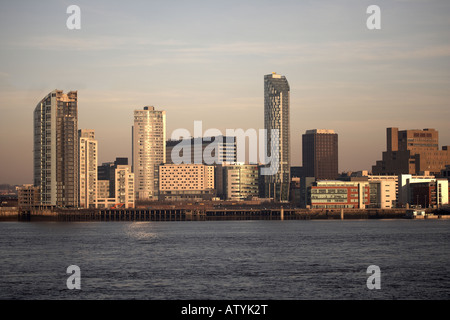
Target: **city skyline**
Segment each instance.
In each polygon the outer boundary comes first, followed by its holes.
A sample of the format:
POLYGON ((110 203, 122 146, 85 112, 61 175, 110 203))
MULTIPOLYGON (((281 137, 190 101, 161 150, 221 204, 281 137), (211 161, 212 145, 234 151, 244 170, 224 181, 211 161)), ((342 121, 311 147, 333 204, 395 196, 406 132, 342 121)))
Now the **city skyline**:
POLYGON ((265 1, 206 3, 200 1, 150 4, 139 2, 127 7, 117 2, 78 2, 82 14, 81 31, 68 30, 65 25, 67 4, 53 1, 0 4, 0 16, 2 47, 0 51, 0 107, 1 161, 0 182, 13 184, 32 183, 32 120, 29 114, 37 100, 55 89, 79 92, 79 128, 94 129, 99 145, 98 163, 110 161, 118 157, 131 157, 131 130, 133 110, 151 104, 167 112, 167 137, 177 128, 191 129, 195 120, 203 121, 204 129, 217 128, 224 132, 226 128, 263 128, 263 90, 262 75, 274 72, 285 75, 291 85, 291 165, 301 165, 301 136, 307 129, 334 129, 339 135, 339 171, 370 170, 385 149, 385 128, 394 127, 409 129, 435 128, 440 133, 440 146, 450 144, 450 129, 447 124, 450 80, 446 71, 450 61, 450 49, 445 40, 449 38, 450 22, 446 14, 450 5, 444 1, 434 1, 432 5, 419 1, 376 1, 382 11, 382 30, 367 30, 365 23, 367 18, 366 9, 371 3, 364 1, 305 3, 282 1, 275 4, 265 1), (284 11, 282 25, 272 13, 275 9, 284 11), (11 132, 17 132, 14 139, 7 138, 11 132))

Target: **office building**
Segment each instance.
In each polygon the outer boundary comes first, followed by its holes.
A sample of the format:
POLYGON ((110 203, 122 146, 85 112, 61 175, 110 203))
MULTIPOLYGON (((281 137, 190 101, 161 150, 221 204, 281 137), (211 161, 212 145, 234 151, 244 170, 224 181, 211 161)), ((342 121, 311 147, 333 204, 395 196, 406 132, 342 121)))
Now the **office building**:
POLYGON ((259 197, 259 188, 258 165, 242 164, 236 164, 234 165, 226 165, 222 166, 223 174, 223 196, 224 200, 240 201, 241 200, 250 200, 259 197))
POLYGON ((332 130, 319 130, 316 129, 312 130, 307 130, 305 134, 303 134, 302 139, 303 174, 307 177, 314 177, 318 180, 334 180, 338 178, 338 135, 332 130))
MULTIPOLYGON (((433 175, 431 175, 427 172, 425 172, 421 175, 402 174, 398 175, 398 204, 402 207, 416 205, 417 199, 413 196, 412 192, 414 185, 418 184, 431 183, 435 182, 437 178, 433 175)), ((442 202, 439 204, 443 204, 442 202)))
POLYGON ((290 156, 290 86, 285 76, 273 73, 264 76, 264 127, 267 131, 266 153, 271 155, 271 150, 279 150, 277 154, 272 155, 274 161, 278 161, 278 169, 276 173, 264 175, 264 197, 284 202, 289 201, 290 181, 290 165, 291 161, 290 156), (271 130, 276 130, 278 137, 278 141, 271 138, 271 130))
POLYGON ((95 131, 93 130, 82 129, 78 131, 79 147, 79 207, 84 208, 95 208, 97 200, 97 190, 98 168, 97 164, 98 146, 97 140, 95 140, 95 131))
POLYGON ((39 187, 40 191, 40 204, 44 205, 64 207, 78 207, 79 192, 78 165, 79 160, 78 155, 78 122, 77 99, 77 91, 72 91, 66 94, 59 90, 54 90, 42 99, 37 105, 34 111, 34 186, 39 187))
POLYGON ((444 205, 448 205, 449 201, 449 183, 447 179, 436 179, 429 182, 424 182, 411 184, 410 188, 411 204, 425 208, 439 208, 444 205))
MULTIPOLYGON (((413 205, 414 202, 411 196, 411 185, 418 183, 426 183, 431 182, 436 180, 435 176, 428 173, 430 172, 424 172, 419 175, 404 174, 396 175, 369 175, 368 178, 369 183, 378 182, 383 182, 384 185, 388 184, 392 186, 395 190, 395 201, 393 200, 391 204, 392 208, 399 207, 404 207, 408 205, 413 205)), ((393 194, 389 197, 392 198, 393 194)), ((385 188, 381 188, 382 191, 385 188)))
POLYGON ((387 128, 387 151, 383 152, 381 161, 377 161, 376 165, 371 168, 374 175, 380 175, 385 174, 389 175, 408 174, 417 175, 421 172, 429 171, 432 174, 438 174, 444 169, 446 165, 450 164, 450 148, 444 145, 440 151, 438 133, 435 129, 411 130, 407 130, 399 131, 398 128, 387 128))
POLYGON ((335 181, 323 180, 323 181, 315 181, 309 189, 309 205, 314 209, 337 209, 344 208, 363 209, 370 205, 370 189, 368 181, 335 181))
POLYGON ((173 164, 176 162, 180 164, 179 162, 186 164, 204 164, 208 165, 221 164, 227 164, 236 163, 237 159, 237 152, 236 137, 230 136, 219 136, 215 137, 202 137, 183 140, 170 140, 166 142, 166 164, 173 164), (178 159, 172 159, 172 156, 176 157, 178 159))
POLYGON ((391 180, 373 180, 369 181, 370 195, 370 205, 366 206, 371 208, 390 209, 395 208, 397 203, 396 187, 397 183, 391 180))
POLYGON ((147 106, 140 110, 134 110, 134 125, 132 129, 132 159, 133 171, 135 175, 135 186, 136 198, 140 200, 157 200, 159 186, 158 182, 159 176, 159 165, 166 163, 166 116, 165 111, 159 111, 151 106, 147 106))

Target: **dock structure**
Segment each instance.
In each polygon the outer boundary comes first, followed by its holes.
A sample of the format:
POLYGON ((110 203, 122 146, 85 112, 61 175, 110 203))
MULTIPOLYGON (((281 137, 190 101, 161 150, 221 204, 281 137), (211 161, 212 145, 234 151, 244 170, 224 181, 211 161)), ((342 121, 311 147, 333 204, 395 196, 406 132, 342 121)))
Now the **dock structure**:
POLYGON ((197 221, 220 220, 273 220, 296 219, 307 219, 306 215, 297 214, 294 209, 267 209, 265 210, 255 209, 186 209, 112 209, 90 210, 65 210, 57 213, 56 218, 59 221, 197 221))
POLYGON ((311 214, 304 210, 280 208, 202 208, 176 207, 174 208, 140 208, 126 209, 122 208, 118 209, 68 209, 24 210, 20 211, 17 216, 19 221, 65 221, 69 222, 84 221, 197 221, 222 220, 306 220, 311 218, 311 214))
POLYGON ((65 221, 69 222, 84 221, 199 221, 222 220, 302 220, 334 219, 338 220, 371 219, 396 219, 405 218, 405 209, 338 209, 334 210, 316 209, 306 209, 279 207, 272 207, 214 206, 156 206, 141 208, 97 209, 74 209, 50 208, 31 210, 23 210, 18 212, 18 221, 65 221))

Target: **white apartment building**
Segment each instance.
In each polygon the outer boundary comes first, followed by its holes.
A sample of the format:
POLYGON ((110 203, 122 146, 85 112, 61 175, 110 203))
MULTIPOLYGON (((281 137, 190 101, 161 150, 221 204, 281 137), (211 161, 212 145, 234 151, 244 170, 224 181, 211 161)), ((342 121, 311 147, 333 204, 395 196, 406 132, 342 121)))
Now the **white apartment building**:
POLYGON ((79 207, 84 208, 93 208, 97 207, 97 186, 98 168, 97 170, 98 143, 95 139, 95 130, 81 129, 78 131, 79 145, 79 207))
POLYGON ((161 164, 165 163, 166 159, 166 118, 165 111, 157 111, 153 106, 147 106, 140 110, 134 110, 134 125, 132 128, 132 169, 135 176, 135 188, 136 198, 142 200, 158 200, 159 182, 158 184, 159 176, 158 171, 161 164))
POLYGON ((131 172, 131 165, 118 165, 115 171, 115 199, 116 205, 122 205, 126 208, 134 208, 135 204, 135 196, 134 187, 135 183, 134 178, 134 173, 131 172))

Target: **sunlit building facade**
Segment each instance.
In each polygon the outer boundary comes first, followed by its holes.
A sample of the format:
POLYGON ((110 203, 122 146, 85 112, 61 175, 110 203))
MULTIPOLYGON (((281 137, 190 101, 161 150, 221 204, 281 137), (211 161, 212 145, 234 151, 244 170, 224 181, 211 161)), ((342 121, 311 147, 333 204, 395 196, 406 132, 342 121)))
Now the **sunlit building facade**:
POLYGON ((37 105, 34 111, 34 186, 40 187, 40 204, 44 205, 64 207, 78 207, 79 194, 78 145, 78 124, 77 91, 72 91, 66 94, 59 90, 54 90, 41 100, 37 105))
POLYGON ((95 208, 97 201, 97 188, 98 170, 97 165, 98 147, 98 143, 95 139, 95 130, 82 129, 78 131, 79 143, 79 207, 84 208, 95 208))
POLYGON ((166 116, 165 111, 159 111, 151 106, 147 106, 140 110, 134 110, 134 125, 132 129, 132 159, 133 171, 135 175, 135 186, 136 198, 140 200, 158 200, 159 181, 159 165, 166 163, 166 116))
POLYGON ((290 166, 291 162, 290 155, 290 86, 285 76, 273 73, 264 76, 264 127, 267 131, 266 153, 270 154, 272 150, 279 150, 278 153, 273 155, 273 160, 278 161, 278 169, 276 173, 264 176, 264 197, 268 198, 272 198, 276 201, 289 201, 290 179, 290 166), (278 134, 278 141, 271 138, 271 130, 275 130, 278 134))

